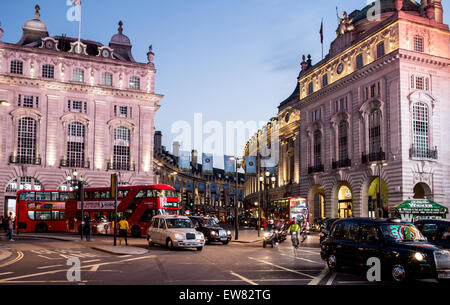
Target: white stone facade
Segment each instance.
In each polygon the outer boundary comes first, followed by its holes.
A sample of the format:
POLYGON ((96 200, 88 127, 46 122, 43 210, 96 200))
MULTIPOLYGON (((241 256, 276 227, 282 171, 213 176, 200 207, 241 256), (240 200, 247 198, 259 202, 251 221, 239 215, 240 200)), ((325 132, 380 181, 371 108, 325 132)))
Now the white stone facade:
MULTIPOLYGON (((9 102, 8 106, 0 105, 0 214, 6 213, 7 209, 5 202, 15 196, 15 190, 23 187, 50 190, 58 190, 74 169, 81 174, 88 185, 94 187, 109 186, 111 173, 120 172, 120 182, 132 185, 153 183, 153 145, 154 117, 159 107, 158 103, 163 96, 154 93, 155 68, 152 62, 153 54, 150 49, 149 63, 137 63, 132 58, 114 54, 116 50, 98 43, 82 40, 83 53, 57 49, 60 38, 41 37, 42 43, 13 44, 0 41, 0 100, 9 102), (76 70, 83 71, 83 77, 79 79, 76 70), (11 67, 21 62, 21 70, 11 67), (48 68, 48 64, 53 73, 48 74, 48 68), (47 40, 55 43, 47 45, 47 40), (91 52, 98 52, 97 57, 91 52), (101 53, 105 49, 110 52, 101 53)), ((122 47, 131 49, 128 38, 122 34, 122 24, 116 36, 116 41, 122 41, 122 47)), ((117 54, 124 53, 117 47, 117 54)), ((42 22, 36 17, 33 22, 42 22)))

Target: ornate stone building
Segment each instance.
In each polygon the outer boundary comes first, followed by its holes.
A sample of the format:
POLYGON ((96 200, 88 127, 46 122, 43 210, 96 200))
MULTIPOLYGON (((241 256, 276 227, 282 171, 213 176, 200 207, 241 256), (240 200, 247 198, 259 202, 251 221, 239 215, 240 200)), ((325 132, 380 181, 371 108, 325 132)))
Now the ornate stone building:
POLYGON ((109 186, 111 173, 119 172, 121 184, 148 184, 153 182, 153 145, 154 117, 159 107, 158 103, 163 96, 154 93, 155 66, 152 62, 154 55, 150 47, 148 54, 148 63, 138 63, 133 58, 131 41, 123 33, 123 23, 119 23, 118 33, 113 35, 108 45, 93 41, 62 36, 50 36, 45 23, 41 20, 38 7, 35 16, 24 24, 22 37, 18 43, 8 43, 0 41, 0 100, 5 102, 0 108, 0 214, 6 213, 7 209, 14 210, 14 196, 18 189, 40 189, 53 190, 67 188, 66 178, 75 169, 90 186, 109 186))
POLYGON ((445 132, 450 129, 450 110, 447 101, 450 96, 450 34, 448 26, 443 23, 443 9, 440 1, 423 1, 419 4, 413 1, 380 0, 381 13, 379 20, 370 17, 371 5, 341 18, 336 39, 331 43, 329 54, 321 61, 313 65, 309 59, 302 62, 302 70, 298 79, 298 97, 281 103, 279 107, 279 122, 291 112, 300 113, 299 128, 280 132, 280 142, 286 152, 279 166, 280 185, 293 173, 293 194, 309 198, 312 217, 325 217, 386 216, 387 208, 410 198, 427 198, 449 207, 447 199, 450 195, 450 146, 445 141, 445 132), (289 161, 289 151, 293 151, 293 162, 289 161))

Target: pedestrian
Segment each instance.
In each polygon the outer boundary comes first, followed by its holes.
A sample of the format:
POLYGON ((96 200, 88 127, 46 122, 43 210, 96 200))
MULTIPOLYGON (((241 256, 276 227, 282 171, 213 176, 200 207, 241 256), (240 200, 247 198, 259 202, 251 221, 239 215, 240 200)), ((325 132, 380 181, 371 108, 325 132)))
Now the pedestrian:
POLYGON ((14 226, 14 221, 12 216, 12 212, 10 212, 8 220, 8 233, 9 241, 15 241, 12 239, 14 226))
POLYGON ((90 241, 91 239, 91 235, 90 220, 88 216, 85 216, 84 227, 83 232, 86 238, 86 241, 90 241))
POLYGON ((5 217, 3 220, 3 229, 5 233, 8 232, 8 221, 9 221, 8 217, 5 217))
POLYGON ((128 244, 127 239, 127 235, 130 231, 129 223, 128 223, 126 219, 122 217, 122 218, 118 224, 119 232, 119 245, 121 245, 122 239, 125 238, 125 242, 127 246, 128 244))

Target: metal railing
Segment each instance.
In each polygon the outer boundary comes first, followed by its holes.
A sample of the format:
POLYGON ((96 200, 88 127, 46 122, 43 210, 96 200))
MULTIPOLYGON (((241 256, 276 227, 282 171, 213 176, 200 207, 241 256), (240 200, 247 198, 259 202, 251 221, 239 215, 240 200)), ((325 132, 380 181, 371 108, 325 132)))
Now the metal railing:
POLYGON ((349 158, 337 161, 332 160, 332 169, 348 167, 351 167, 351 159, 347 159, 349 158))
POLYGON ((134 162, 129 163, 127 162, 108 162, 108 170, 114 170, 131 171, 135 171, 135 166, 134 162))
POLYGON ((37 165, 41 165, 41 158, 39 157, 22 156, 18 155, 19 156, 10 155, 9 159, 9 163, 12 164, 24 164, 37 165))
POLYGON ((310 166, 308 168, 308 174, 319 172, 324 172, 324 165, 322 164, 316 164, 318 165, 310 166))
POLYGON ((60 162, 60 166, 63 167, 82 168, 90 168, 90 161, 76 160, 66 160, 62 159, 60 162))
POLYGON ((438 152, 437 147, 436 145, 434 150, 430 149, 422 149, 424 148, 419 149, 413 146, 410 148, 409 152, 410 158, 420 158, 433 159, 437 160, 438 158, 438 152))
POLYGON ((386 156, 385 152, 380 150, 380 152, 378 152, 367 154, 362 153, 362 163, 365 164, 369 162, 379 161, 386 160, 386 156))

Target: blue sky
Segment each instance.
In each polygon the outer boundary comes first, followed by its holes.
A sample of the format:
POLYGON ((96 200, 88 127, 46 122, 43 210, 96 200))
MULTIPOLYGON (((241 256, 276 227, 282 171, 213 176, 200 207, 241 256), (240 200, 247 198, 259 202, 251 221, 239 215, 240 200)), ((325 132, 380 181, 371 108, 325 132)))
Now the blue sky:
MULTIPOLYGON (((216 120, 225 125, 225 121, 267 121, 276 114, 279 103, 289 96, 295 87, 302 54, 311 54, 314 63, 321 59, 321 48, 319 32, 322 17, 324 21, 324 54, 328 53, 329 45, 336 36, 337 19, 335 13, 338 5, 340 14, 345 10, 349 13, 355 9, 361 9, 367 4, 367 0, 196 0, 82 0, 83 8, 82 37, 108 44, 111 36, 117 32, 119 19, 124 22, 124 32, 132 41, 134 59, 145 63, 148 48, 151 43, 155 54, 156 76, 156 92, 165 95, 155 120, 155 128, 163 132, 163 144, 170 148, 172 140, 177 134, 171 134, 171 126, 176 121, 186 121, 192 124, 195 112, 202 113, 204 121, 216 120)), ((20 39, 24 22, 33 16, 35 3, 41 6, 41 19, 46 22, 50 35, 66 34, 76 38, 78 31, 77 23, 66 20, 67 0, 25 0, 9 1, 1 0, 0 5, 0 20, 4 30, 3 41, 15 43, 20 39)), ((444 1, 444 21, 448 24, 448 4, 444 1)), ((242 154, 244 143, 238 143, 238 155, 242 154)))

